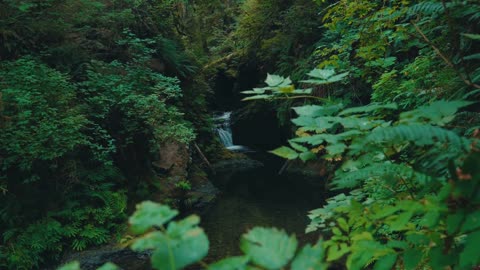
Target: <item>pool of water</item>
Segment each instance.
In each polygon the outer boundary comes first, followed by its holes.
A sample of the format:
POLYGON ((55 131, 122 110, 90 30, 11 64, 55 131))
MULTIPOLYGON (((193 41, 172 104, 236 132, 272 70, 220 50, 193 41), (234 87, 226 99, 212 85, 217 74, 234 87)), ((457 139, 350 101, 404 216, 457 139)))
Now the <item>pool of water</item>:
POLYGON ((240 173, 228 181, 230 182, 222 187, 222 192, 215 203, 208 208, 202 215, 201 226, 205 229, 210 241, 210 249, 209 254, 205 261, 210 263, 227 256, 240 255, 239 242, 242 234, 256 226, 283 228, 288 234, 295 234, 301 245, 309 242, 314 243, 318 238, 318 234, 306 234, 305 229, 309 221, 307 214, 309 210, 320 207, 323 201, 320 188, 310 185, 299 176, 284 174, 278 176, 278 171, 282 164, 272 163, 262 168, 240 173))

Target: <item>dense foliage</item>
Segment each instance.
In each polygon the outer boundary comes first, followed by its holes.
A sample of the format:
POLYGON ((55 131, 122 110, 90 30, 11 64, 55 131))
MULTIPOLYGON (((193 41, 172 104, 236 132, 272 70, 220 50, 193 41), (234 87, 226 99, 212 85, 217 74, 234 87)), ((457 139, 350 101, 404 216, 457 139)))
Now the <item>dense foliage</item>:
MULTIPOLYGON (((200 261, 201 267, 212 269, 326 269, 330 266, 351 269, 470 269, 480 266, 480 256, 476 248, 480 238, 480 151, 478 146, 480 121, 477 101, 480 95, 480 4, 473 0, 380 1, 274 0, 197 0, 193 1, 97 0, 5 0, 0 3, 0 233, 0 269, 38 269, 58 261, 66 250, 80 250, 110 242, 124 229, 127 212, 135 200, 147 198, 148 190, 169 182, 153 165, 165 143, 199 144, 209 157, 218 157, 220 152, 214 139, 207 104, 213 97, 210 87, 220 78, 236 80, 234 90, 247 95, 248 104, 242 108, 248 113, 258 112, 258 108, 276 109, 278 120, 293 137, 271 153, 292 160, 325 164, 330 176, 322 180, 334 194, 323 207, 311 211, 308 232, 324 236, 318 243, 299 248, 297 239, 278 229, 254 228, 242 236, 240 247, 243 254, 208 266, 201 262, 208 252, 209 243, 196 215, 172 221, 179 213, 165 205, 149 202, 141 203, 130 219, 131 231, 138 235, 132 246, 135 250, 153 250, 152 262, 155 269, 181 269, 200 261), (266 75, 266 87, 258 86, 259 79, 266 75)), ((192 188, 187 178, 174 184, 183 191, 192 188)), ((73 262, 63 269, 78 269, 79 265, 73 262)), ((100 269, 117 269, 113 264, 107 264, 100 269)))
POLYGON ((200 143, 211 138, 210 122, 206 109, 205 95, 208 89, 202 74, 198 72, 198 64, 184 47, 179 33, 175 30, 179 14, 177 1, 104 1, 100 0, 74 1, 24 1, 10 0, 0 2, 0 233, 0 269, 37 269, 57 261, 68 250, 83 250, 90 246, 108 243, 123 229, 127 210, 138 198, 145 199, 149 191, 164 184, 166 180, 156 173, 152 165, 164 143, 173 141, 187 145, 197 137, 200 143))

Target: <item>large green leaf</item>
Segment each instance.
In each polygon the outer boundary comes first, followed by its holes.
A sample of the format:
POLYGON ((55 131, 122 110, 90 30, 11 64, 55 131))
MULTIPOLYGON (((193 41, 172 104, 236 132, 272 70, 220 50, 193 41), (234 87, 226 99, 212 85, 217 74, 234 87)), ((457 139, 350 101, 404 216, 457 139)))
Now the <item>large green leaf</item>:
POLYGON ((178 215, 178 211, 174 210, 167 206, 163 205, 150 201, 146 201, 137 205, 137 208, 134 214, 130 217, 129 222, 131 226, 132 231, 137 234, 140 234, 145 232, 149 229, 154 226, 162 226, 173 218, 178 215))
POLYGON ((289 236, 283 231, 273 228, 267 228, 257 227, 242 236, 240 247, 243 252, 250 257, 254 263, 267 269, 279 269, 285 266, 293 257, 297 248, 297 241, 294 235, 289 236))
POLYGON ((292 84, 292 82, 290 78, 285 78, 277 75, 267 74, 267 79, 265 80, 265 84, 266 82, 268 86, 273 87, 283 87, 288 86, 292 84))
POLYGON ((203 230, 197 226, 199 218, 195 216, 191 216, 178 222, 172 221, 168 226, 166 233, 160 232, 152 232, 139 239, 131 246, 135 251, 154 250, 152 257, 152 264, 155 269, 168 270, 172 270, 181 269, 200 260, 208 254, 209 242, 207 236, 203 230))
POLYGON ((313 248, 310 244, 306 245, 295 258, 292 263, 291 268, 293 270, 304 270, 308 269, 315 270, 322 270, 327 269, 328 265, 324 261, 324 250, 321 243, 317 243, 313 248))

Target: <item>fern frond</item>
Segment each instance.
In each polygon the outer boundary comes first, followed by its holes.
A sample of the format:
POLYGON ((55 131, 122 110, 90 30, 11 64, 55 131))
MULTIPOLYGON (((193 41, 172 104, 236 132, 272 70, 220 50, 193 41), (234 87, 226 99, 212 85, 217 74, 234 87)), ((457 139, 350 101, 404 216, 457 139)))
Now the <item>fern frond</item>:
POLYGON ((430 176, 420 173, 416 171, 411 167, 404 164, 383 163, 381 164, 374 164, 358 170, 345 173, 337 174, 332 182, 334 189, 354 188, 362 184, 364 180, 372 178, 378 178, 387 176, 391 177, 400 178, 408 178, 416 181, 417 183, 422 184, 428 183, 428 182, 433 180, 430 176))
POLYGON ((471 141, 462 137, 451 131, 442 128, 429 125, 420 125, 416 124, 414 125, 401 125, 393 127, 384 127, 374 130, 371 134, 366 137, 366 141, 370 143, 381 143, 383 144, 388 143, 392 145, 408 142, 412 143, 418 146, 425 146, 432 145, 439 143, 446 145, 451 149, 454 149, 458 151, 467 151, 471 141))
POLYGON ((420 15, 418 14, 427 15, 431 15, 438 14, 444 12, 444 7, 442 3, 440 2, 435 2, 431 1, 429 2, 422 2, 415 5, 414 5, 408 9, 407 14, 411 16, 420 15))

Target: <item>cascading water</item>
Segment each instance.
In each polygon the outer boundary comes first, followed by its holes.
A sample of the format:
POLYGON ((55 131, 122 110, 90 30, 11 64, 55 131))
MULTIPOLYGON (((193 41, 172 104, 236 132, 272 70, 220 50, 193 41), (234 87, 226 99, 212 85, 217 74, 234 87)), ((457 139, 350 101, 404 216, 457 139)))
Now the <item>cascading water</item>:
POLYGON ((233 140, 231 126, 231 112, 225 112, 215 117, 215 124, 217 133, 223 145, 228 149, 232 151, 241 152, 251 151, 247 148, 247 147, 239 145, 235 145, 233 144, 233 140))
POLYGON ((226 112, 215 118, 217 132, 222 143, 226 148, 233 146, 233 141, 231 127, 231 112, 226 112))

